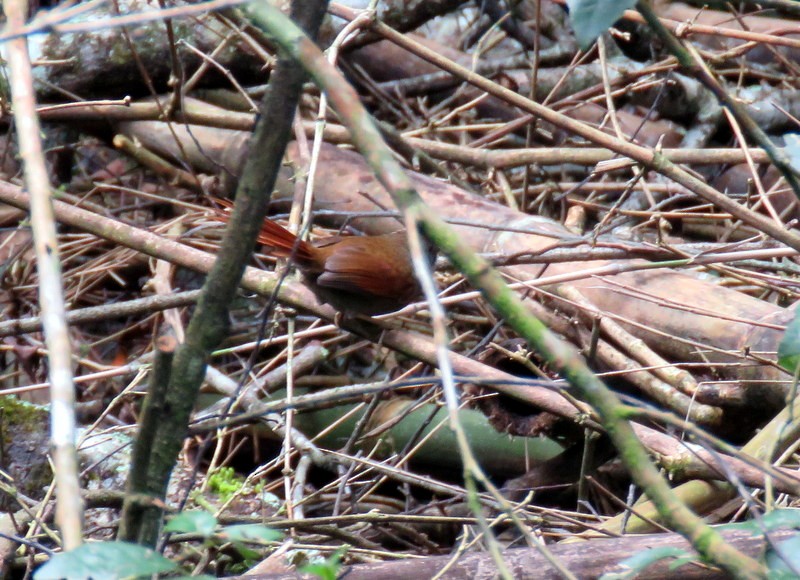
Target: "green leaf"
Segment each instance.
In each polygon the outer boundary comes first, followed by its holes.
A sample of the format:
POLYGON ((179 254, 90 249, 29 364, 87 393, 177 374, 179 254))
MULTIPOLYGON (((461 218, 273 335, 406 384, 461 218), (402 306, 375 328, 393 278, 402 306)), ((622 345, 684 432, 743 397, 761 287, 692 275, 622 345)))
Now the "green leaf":
POLYGON ((217 524, 217 519, 210 513, 204 510, 194 510, 192 511, 185 511, 170 519, 164 529, 165 532, 178 533, 197 533, 207 538, 213 534, 217 524))
POLYGON ((765 528, 769 531, 780 529, 800 529, 800 509, 794 508, 786 508, 769 512, 762 517, 762 521, 765 528))
POLYGON ((207 479, 208 483, 208 489, 218 495, 220 499, 224 502, 228 501, 232 496, 240 491, 244 485, 246 479, 236 474, 232 467, 222 467, 209 475, 207 479))
POLYGON ((778 347, 778 361, 781 366, 793 374, 800 363, 800 318, 795 311, 794 317, 787 327, 786 331, 778 347))
POLYGON ((796 170, 800 170, 800 134, 792 133, 783 134, 785 144, 784 151, 787 156, 788 156, 792 166, 796 170))
POLYGON ((235 549, 243 561, 250 562, 249 567, 253 565, 257 562, 263 559, 261 552, 250 548, 244 543, 236 541, 237 542, 231 542, 231 546, 235 549))
POLYGON ((653 564, 667 558, 690 558, 694 559, 692 555, 684 549, 673 547, 663 547, 644 550, 620 562, 620 566, 626 567, 625 571, 613 573, 608 573, 601 576, 600 580, 622 580, 633 579, 640 573, 653 564))
POLYGON ((300 568, 300 571, 305 574, 311 574, 318 577, 321 580, 337 580, 338 567, 332 568, 328 562, 323 563, 309 564, 300 568))
POLYGON ((230 541, 249 542, 270 542, 279 540, 284 536, 281 532, 260 524, 245 524, 226 527, 218 534, 223 538, 230 541))
POLYGON ((177 565, 149 548, 122 542, 94 542, 85 544, 71 551, 54 555, 49 561, 34 572, 34 580, 60 580, 66 578, 70 580, 113 580, 133 578, 168 572, 175 569, 177 565))
POLYGON ((748 531, 754 536, 759 536, 766 532, 782 529, 800 529, 800 509, 794 508, 786 508, 772 511, 766 514, 759 520, 754 519, 743 522, 718 526, 718 529, 725 530, 739 530, 748 531))
POLYGON ((340 569, 340 561, 349 548, 349 546, 343 546, 337 550, 323 562, 313 563, 300 567, 298 571, 305 574, 312 574, 323 580, 337 580, 340 569))
POLYGON ((571 22, 577 39, 582 49, 587 50, 598 37, 620 19, 625 10, 633 8, 637 0, 567 0, 571 22))
POLYGON ((768 568, 768 578, 771 580, 796 579, 798 577, 796 571, 800 571, 800 535, 784 541, 779 544, 779 550, 768 549, 765 555, 765 562, 768 568))
POLYGON ((687 564, 696 564, 699 560, 696 554, 687 553, 685 557, 678 557, 673 560, 668 567, 669 571, 672 572, 687 564))
POLYGON ((750 531, 753 535, 757 535, 761 530, 757 523, 752 520, 747 520, 747 521, 725 524, 719 525, 715 528, 721 531, 750 531))

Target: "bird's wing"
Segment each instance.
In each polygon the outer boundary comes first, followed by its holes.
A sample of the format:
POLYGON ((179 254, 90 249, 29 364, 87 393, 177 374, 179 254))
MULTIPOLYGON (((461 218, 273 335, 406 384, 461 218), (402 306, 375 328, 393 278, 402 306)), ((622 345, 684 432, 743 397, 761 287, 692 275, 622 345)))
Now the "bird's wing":
POLYGON ((393 298, 406 291, 407 279, 399 273, 394 265, 378 259, 368 251, 361 248, 348 247, 339 249, 325 260, 325 269, 315 281, 318 285, 355 294, 370 295, 378 297, 389 297, 393 298), (400 284, 405 287, 399 289, 400 284))

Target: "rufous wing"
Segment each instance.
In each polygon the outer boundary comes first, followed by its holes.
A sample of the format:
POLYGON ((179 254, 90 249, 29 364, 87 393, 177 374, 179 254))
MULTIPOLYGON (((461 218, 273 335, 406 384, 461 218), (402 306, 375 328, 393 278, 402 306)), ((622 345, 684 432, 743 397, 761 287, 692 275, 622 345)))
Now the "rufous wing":
POLYGON ((329 255, 325 261, 324 270, 315 281, 320 286, 355 294, 395 299, 401 299, 409 293, 409 272, 401 272, 397 265, 384 260, 378 255, 363 247, 339 247, 336 252, 329 255))

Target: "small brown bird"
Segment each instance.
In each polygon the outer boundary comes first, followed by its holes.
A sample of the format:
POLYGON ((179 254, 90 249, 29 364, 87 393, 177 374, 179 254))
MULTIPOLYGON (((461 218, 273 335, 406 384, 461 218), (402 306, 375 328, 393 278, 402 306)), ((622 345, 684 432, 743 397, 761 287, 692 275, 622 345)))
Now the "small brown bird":
POLYGON ((294 259, 310 287, 321 300, 330 304, 345 314, 363 314, 372 315, 395 311, 422 297, 422 292, 415 275, 405 233, 401 231, 376 236, 337 236, 318 240, 312 243, 300 240, 295 235, 271 220, 265 220, 258 238, 259 243, 274 249, 273 254, 294 259))

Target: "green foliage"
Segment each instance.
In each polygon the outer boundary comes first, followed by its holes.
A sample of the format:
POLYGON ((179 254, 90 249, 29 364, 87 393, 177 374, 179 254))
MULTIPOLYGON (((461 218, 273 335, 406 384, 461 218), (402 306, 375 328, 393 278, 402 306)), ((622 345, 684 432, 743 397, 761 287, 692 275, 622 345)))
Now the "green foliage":
POLYGON ((778 347, 778 361, 780 365, 791 373, 795 373, 800 363, 800 319, 795 311, 795 316, 787 327, 785 334, 778 347))
POLYGON ((283 534, 266 526, 258 524, 246 524, 244 525, 235 525, 224 528, 218 535, 221 540, 229 541, 244 560, 254 563, 259 559, 259 554, 247 546, 246 543, 254 543, 258 544, 276 541, 282 538, 283 534))
MULTIPOLYGON (((634 578, 648 567, 664 558, 675 558, 670 567, 671 571, 689 562, 698 561, 697 557, 683 549, 670 547, 645 550, 619 563, 626 569, 622 572, 605 574, 599 580, 626 580, 634 578)), ((770 544, 764 556, 764 562, 768 569, 768 580, 783 580, 796 579, 800 570, 800 535, 774 545, 770 544)), ((718 526, 718 530, 735 530, 746 531, 756 537, 782 529, 800 529, 800 509, 782 509, 770 512, 759 518, 737 523, 718 526)))
MULTIPOLYGON (((34 573, 34 580, 59 580, 65 578, 72 580, 105 580, 132 579, 176 571, 177 565, 149 548, 122 542, 96 542, 85 544, 75 550, 55 555, 34 573)), ((215 533, 218 523, 217 518, 205 510, 193 510, 183 512, 172 518, 164 528, 165 532, 199 534, 205 538, 207 547, 230 542, 243 559, 251 565, 262 558, 263 554, 246 547, 246 542, 259 544, 280 540, 283 534, 264 525, 235 525, 222 528, 215 533)))
POLYGON ((771 580, 786 580, 797 579, 800 572, 800 535, 786 540, 775 546, 770 546, 765 555, 765 562, 768 568, 768 578, 771 580))
POLYGON ((785 144, 784 151, 789 159, 793 168, 796 170, 800 170, 800 134, 792 133, 788 133, 783 136, 785 144))
POLYGON ((122 542, 94 542, 84 544, 76 549, 55 555, 46 563, 34 572, 34 580, 59 580, 65 578, 72 580, 112 580, 145 577, 155 574, 169 572, 175 569, 177 565, 149 548, 122 542))
POLYGON ((687 559, 694 559, 690 553, 683 549, 672 547, 661 547, 642 551, 624 560, 619 564, 626 569, 621 572, 604 574, 599 580, 626 580, 633 579, 651 565, 660 561, 666 558, 678 558, 683 561, 687 559))
POLYGON ((270 542, 280 540, 283 535, 281 532, 260 524, 247 524, 245 525, 235 525, 224 528, 219 534, 221 538, 234 542, 270 542))
POLYGON ((191 510, 183 512, 172 518, 164 528, 164 532, 183 533, 196 533, 215 542, 230 542, 235 544, 248 543, 266 543, 279 540, 284 536, 281 532, 260 524, 249 524, 226 526, 215 533, 218 521, 215 516, 204 510, 191 510))
POLYGON ((235 525, 224 527, 215 532, 219 520, 206 510, 192 510, 183 512, 171 519, 165 528, 165 532, 184 533, 196 533, 206 538, 206 546, 220 545, 229 541, 243 560, 251 565, 261 559, 261 554, 245 545, 249 543, 262 544, 282 539, 283 534, 264 525, 256 524, 235 525))
POLYGON ((217 519, 210 513, 204 510, 194 510, 190 511, 185 511, 170 519, 164 529, 165 532, 178 533, 196 533, 201 535, 206 538, 212 535, 217 524, 217 519))
POLYGON ((337 550, 326 559, 321 562, 312 563, 299 568, 299 572, 307 574, 312 574, 323 580, 337 580, 339 572, 341 568, 341 559, 350 547, 344 546, 337 550))
POLYGON ((762 516, 760 519, 719 526, 719 529, 730 530, 743 530, 751 532, 753 536, 759 536, 765 533, 781 529, 800 529, 800 509, 794 508, 787 508, 772 511, 762 516))
POLYGON ((227 501, 236 493, 241 490, 244 484, 244 478, 237 476, 232 468, 228 467, 221 467, 213 473, 208 476, 208 486, 210 490, 218 495, 223 502, 227 501))
POLYGON ((567 0, 572 25, 577 39, 582 49, 587 50, 597 38, 617 21, 621 18, 625 10, 633 8, 637 0, 567 0))

